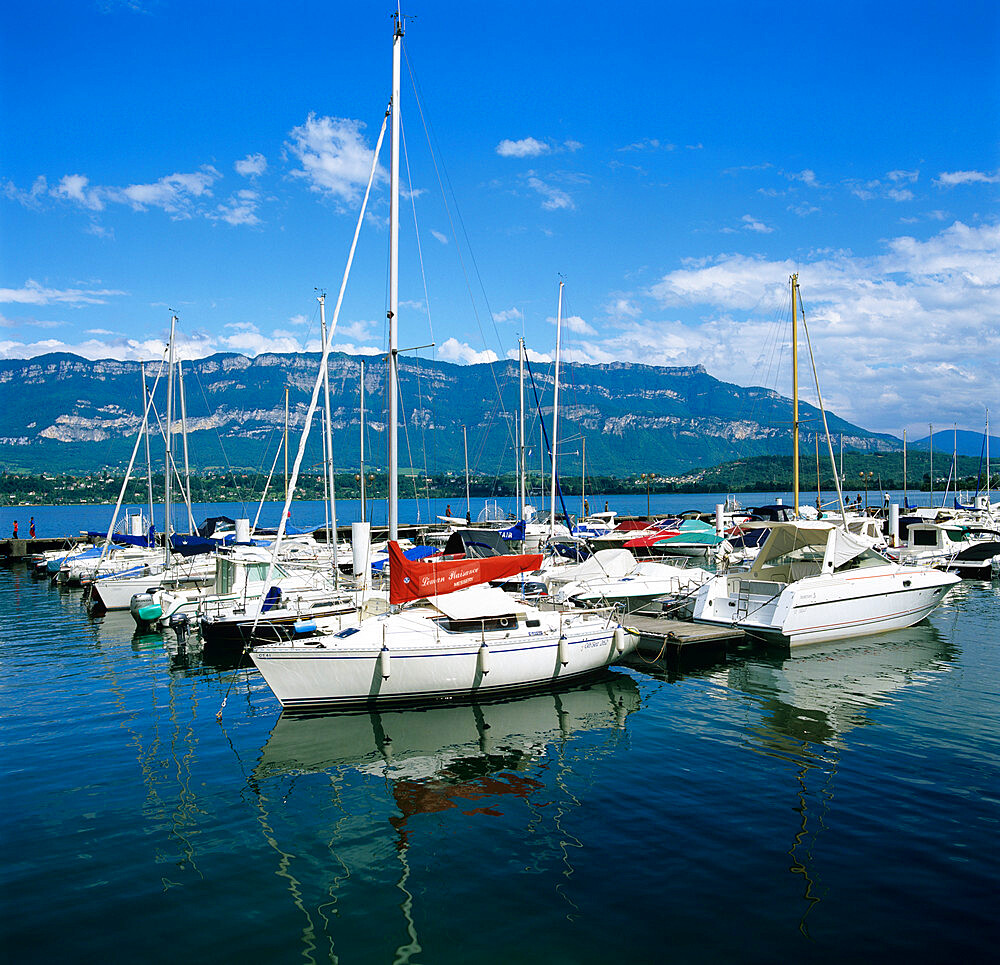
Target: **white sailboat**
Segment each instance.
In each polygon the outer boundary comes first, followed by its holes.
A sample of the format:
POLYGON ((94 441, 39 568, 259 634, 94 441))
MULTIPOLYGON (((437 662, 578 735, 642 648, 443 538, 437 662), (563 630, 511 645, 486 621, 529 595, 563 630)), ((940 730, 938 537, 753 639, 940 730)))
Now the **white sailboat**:
POLYGON ((403 19, 396 13, 393 43, 389 304, 389 497, 390 599, 394 612, 371 616, 340 630, 252 648, 250 657, 284 708, 291 709, 462 696, 467 697, 549 685, 605 667, 634 646, 634 638, 615 622, 611 611, 543 612, 496 589, 471 584, 539 568, 539 556, 505 557, 441 562, 407 561, 398 548, 397 452, 398 416, 396 357, 398 314, 398 236, 400 72, 403 19))

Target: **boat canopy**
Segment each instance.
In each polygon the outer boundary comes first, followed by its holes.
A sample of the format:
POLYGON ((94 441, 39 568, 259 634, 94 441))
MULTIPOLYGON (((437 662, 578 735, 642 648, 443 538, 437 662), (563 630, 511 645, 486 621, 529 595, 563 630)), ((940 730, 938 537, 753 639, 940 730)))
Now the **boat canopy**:
POLYGON ((844 530, 822 522, 773 523, 769 536, 749 573, 753 578, 788 582, 853 567, 885 563, 885 559, 872 549, 869 542, 844 530))
POLYGON ((517 612, 518 606, 516 600, 501 589, 488 586, 475 586, 439 596, 434 601, 434 606, 451 619, 456 621, 511 616, 517 612))
POLYGON ((499 530, 469 529, 459 529, 450 535, 444 548, 444 555, 460 555, 470 558, 479 558, 507 554, 510 548, 499 530))
POLYGON ((635 570, 637 561, 634 555, 627 549, 609 549, 599 551, 589 559, 577 565, 564 567, 559 570, 560 579, 566 581, 580 581, 603 578, 619 579, 629 575, 635 570))

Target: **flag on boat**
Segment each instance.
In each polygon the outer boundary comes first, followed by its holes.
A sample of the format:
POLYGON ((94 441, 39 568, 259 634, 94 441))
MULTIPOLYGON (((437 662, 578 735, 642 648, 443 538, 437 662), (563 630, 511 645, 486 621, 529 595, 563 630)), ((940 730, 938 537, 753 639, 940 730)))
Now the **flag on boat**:
POLYGON ((443 594, 490 581, 506 579, 521 573, 539 569, 542 563, 542 554, 526 554, 455 560, 435 559, 412 561, 405 557, 397 542, 391 540, 388 545, 390 569, 390 604, 397 604, 443 594))

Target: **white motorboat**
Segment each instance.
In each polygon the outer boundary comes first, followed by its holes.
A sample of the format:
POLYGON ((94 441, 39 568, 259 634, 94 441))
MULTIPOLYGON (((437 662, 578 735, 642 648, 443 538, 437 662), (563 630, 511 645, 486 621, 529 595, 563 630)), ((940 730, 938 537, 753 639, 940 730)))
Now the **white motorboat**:
POLYGON ((776 523, 749 572, 719 575, 700 588, 695 596, 693 617, 696 622, 739 627, 751 635, 792 646, 870 634, 911 626, 926 617, 945 597, 950 587, 960 580, 957 576, 930 568, 897 565, 871 548, 868 542, 825 522, 776 523))
POLYGON ((637 559, 630 551, 623 549, 600 550, 589 559, 581 563, 558 566, 542 572, 551 598, 557 603, 566 602, 581 606, 621 605, 627 612, 635 611, 661 597, 687 596, 712 577, 710 572, 700 567, 687 567, 637 559))

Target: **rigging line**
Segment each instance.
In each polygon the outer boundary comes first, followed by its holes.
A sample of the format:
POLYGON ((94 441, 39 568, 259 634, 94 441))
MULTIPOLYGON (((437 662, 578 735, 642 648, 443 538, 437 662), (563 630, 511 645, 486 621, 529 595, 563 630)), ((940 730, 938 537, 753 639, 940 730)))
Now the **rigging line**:
POLYGON ((847 516, 841 487, 841 483, 833 451, 832 442, 827 422, 825 407, 823 403, 818 380, 818 376, 808 328, 805 317, 804 308, 800 302, 803 324, 816 388, 820 411, 822 415, 823 423, 827 441, 830 459, 842 517, 846 528, 847 516))
MULTIPOLYGON (((238 496, 241 506, 245 508, 249 494, 244 492, 239 476, 229 459, 219 427, 217 424, 212 427, 228 474, 232 477, 234 488, 238 496)), ((199 368, 192 362, 191 369, 199 392, 205 405, 206 412, 210 413, 212 408, 208 401, 204 385, 201 379, 199 368)), ((260 475, 258 466, 258 476, 260 475)))
MULTIPOLYGON (((403 423, 404 436, 406 443, 407 455, 411 470, 411 478, 414 495, 414 499, 417 505, 417 522, 420 523, 420 501, 417 492, 416 477, 412 472, 413 460, 408 428, 409 420, 404 418, 403 423)), ((402 383, 398 387, 400 406, 405 413, 406 408, 402 393, 402 383)))
MULTIPOLYGON (((478 309, 475 302, 462 248, 459 244, 458 234, 441 175, 442 161, 440 167, 432 141, 431 131, 425 116, 414 71, 405 46, 403 51, 414 92, 414 98, 420 116, 446 213, 456 245, 456 250, 469 296, 472 310, 484 344, 486 339, 478 309)), ((460 211, 456 211, 460 223, 470 259, 492 323, 498 346, 502 351, 503 345, 482 279, 460 211)), ((500 386, 493 365, 495 364, 491 360, 488 364, 498 396, 502 397, 500 386)), ((445 167, 444 179, 448 184, 452 197, 456 196, 445 167)))
MULTIPOLYGON (((427 315, 430 340, 433 346, 434 341, 430 302, 415 204, 415 197, 409 165, 405 134, 401 116, 400 121, 400 133, 403 150, 407 184, 413 217, 416 244, 424 294, 425 308, 427 315)), ((420 428, 424 475, 428 477, 428 467, 425 423, 422 421, 420 428)), ((421 411, 423 411, 422 376, 421 368, 418 364, 415 368, 418 402, 421 411)), ((428 513, 430 512, 429 497, 428 495, 428 513)), ((418 520, 419 518, 419 502, 418 504, 418 520)))

